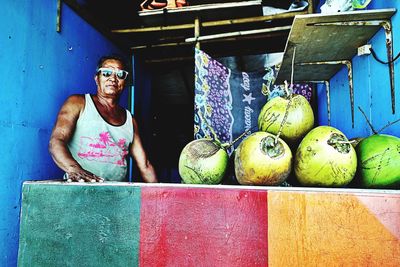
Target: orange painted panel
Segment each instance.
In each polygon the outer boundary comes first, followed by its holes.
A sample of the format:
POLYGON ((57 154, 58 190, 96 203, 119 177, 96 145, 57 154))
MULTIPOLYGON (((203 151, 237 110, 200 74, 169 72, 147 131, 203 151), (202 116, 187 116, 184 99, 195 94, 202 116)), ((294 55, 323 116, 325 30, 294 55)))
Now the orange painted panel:
POLYGON ((354 194, 306 192, 280 192, 268 191, 268 234, 269 266, 400 266, 400 195, 378 194, 354 194))

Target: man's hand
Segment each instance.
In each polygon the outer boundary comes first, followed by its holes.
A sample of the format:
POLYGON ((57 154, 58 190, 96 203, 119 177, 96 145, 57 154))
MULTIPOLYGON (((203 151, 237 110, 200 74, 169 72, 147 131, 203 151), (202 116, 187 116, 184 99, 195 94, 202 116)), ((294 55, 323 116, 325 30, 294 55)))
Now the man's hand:
POLYGON ((91 183, 98 182, 104 182, 104 179, 92 173, 85 170, 81 170, 79 171, 75 171, 66 173, 66 181, 69 182, 93 182, 91 183))

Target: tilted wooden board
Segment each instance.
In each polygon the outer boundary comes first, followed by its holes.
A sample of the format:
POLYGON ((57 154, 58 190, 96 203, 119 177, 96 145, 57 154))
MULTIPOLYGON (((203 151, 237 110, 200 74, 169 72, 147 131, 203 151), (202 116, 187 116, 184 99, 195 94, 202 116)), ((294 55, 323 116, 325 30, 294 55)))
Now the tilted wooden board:
POLYGON ((344 66, 340 64, 334 65, 322 64, 324 65, 298 65, 302 63, 330 61, 351 60, 357 53, 358 47, 366 44, 382 26, 365 25, 367 21, 373 21, 388 20, 395 13, 395 9, 383 9, 381 10, 371 10, 346 12, 327 15, 325 14, 319 14, 299 15, 295 17, 287 42, 281 67, 278 73, 276 83, 282 83, 286 80, 290 82, 292 70, 292 61, 295 46, 295 54, 294 81, 323 81, 328 80, 339 70, 344 66), (342 23, 355 22, 361 22, 360 25, 329 25, 326 23, 336 23, 338 22, 342 23))

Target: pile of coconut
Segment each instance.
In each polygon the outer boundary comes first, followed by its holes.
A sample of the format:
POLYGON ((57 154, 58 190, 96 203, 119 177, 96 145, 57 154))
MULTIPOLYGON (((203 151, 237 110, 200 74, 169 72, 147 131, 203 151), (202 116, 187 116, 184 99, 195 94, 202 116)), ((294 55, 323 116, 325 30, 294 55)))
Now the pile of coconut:
MULTIPOLYGON (((377 132, 367 120, 374 134, 361 140, 357 145, 355 141, 350 141, 340 130, 330 126, 322 126, 314 127, 314 116, 312 108, 306 98, 300 95, 294 95, 287 90, 286 96, 273 98, 264 105, 259 114, 258 123, 258 130, 244 138, 233 153, 234 161, 234 171, 238 183, 245 185, 257 185, 276 186, 286 183, 289 175, 293 174, 301 186, 344 187, 351 183, 363 188, 400 188, 400 138, 391 135, 379 134, 383 129, 377 132)), ((221 144, 216 137, 212 139, 201 139, 195 140, 186 145, 182 151, 179 160, 179 172, 183 182, 190 184, 218 184, 222 182, 227 169, 229 158, 227 148, 233 144, 221 144)))

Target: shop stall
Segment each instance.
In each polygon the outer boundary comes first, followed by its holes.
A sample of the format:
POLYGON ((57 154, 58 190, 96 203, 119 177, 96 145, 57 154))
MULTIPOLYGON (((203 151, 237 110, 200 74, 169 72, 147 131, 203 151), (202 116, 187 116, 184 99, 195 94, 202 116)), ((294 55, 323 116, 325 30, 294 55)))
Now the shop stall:
POLYGON ((180 1, 124 1, 103 5, 93 1, 58 0, 54 30, 62 35, 65 24, 63 9, 71 9, 95 29, 132 58, 132 83, 124 100, 141 126, 143 142, 157 171, 160 183, 144 184, 132 163, 129 182, 69 183, 57 177, 46 177, 47 181, 26 178, 22 183, 18 257, 18 266, 400 266, 400 178, 399 65, 397 61, 400 41, 398 1, 372 1, 368 7, 342 12, 319 13, 323 1, 214 1, 202 0, 180 1), (183 164, 182 153, 192 141, 207 138, 211 143, 212 154, 200 155, 202 148, 188 148, 194 159, 188 157, 183 164), (307 118, 302 115, 291 116, 291 107, 296 95, 300 95, 311 114, 307 118), (286 98, 279 115, 264 106, 279 98, 286 98), (296 125, 292 131, 300 130, 307 119, 310 125, 296 137, 286 132, 286 125, 296 125), (225 152, 227 157, 199 165, 217 150, 225 152), (311 137, 308 144, 301 143, 314 129, 323 129, 329 133, 311 137), (244 142, 260 132, 254 150, 244 142), (269 158, 253 158, 260 149, 269 158), (217 176, 206 168, 216 163, 217 176), (273 165, 284 156, 286 161, 280 165, 273 165))

